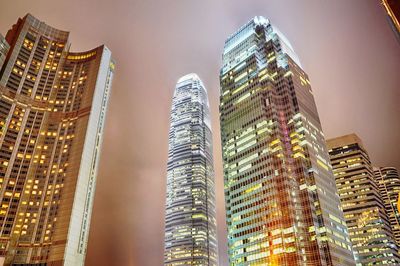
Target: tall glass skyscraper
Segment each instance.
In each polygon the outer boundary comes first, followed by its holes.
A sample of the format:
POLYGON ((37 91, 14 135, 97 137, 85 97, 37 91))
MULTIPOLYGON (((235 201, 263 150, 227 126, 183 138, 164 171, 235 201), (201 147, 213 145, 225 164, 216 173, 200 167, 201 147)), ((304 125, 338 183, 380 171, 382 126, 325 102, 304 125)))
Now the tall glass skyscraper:
POLYGON ((398 203, 400 195, 400 178, 399 173, 395 167, 374 167, 374 173, 375 179, 378 184, 381 196, 384 202, 385 207, 392 229, 393 234, 397 244, 400 248, 400 212, 398 208, 398 203))
POLYGON ((86 52, 74 53, 69 51, 68 33, 51 27, 28 14, 17 22, 7 33, 6 40, 10 47, 0 72, 0 264, 11 265, 84 265, 100 153, 103 134, 104 122, 114 69, 111 53, 104 45, 86 52))
POLYGON ((328 145, 337 185, 354 251, 357 265, 400 265, 398 249, 394 239, 390 223, 380 191, 377 182, 375 181, 373 169, 367 152, 362 142, 356 134, 351 134, 328 140, 328 145))
POLYGON ((202 82, 196 74, 188 74, 178 80, 173 97, 170 122, 168 163, 167 172, 167 184, 164 264, 169 266, 186 265, 217 265, 217 246, 214 175, 212 149, 212 137, 209 105, 207 92, 202 82))
POLYGON ((220 100, 220 118, 223 156, 228 242, 230 265, 354 265, 352 250, 332 171, 326 146, 308 76, 302 69, 298 58, 288 40, 264 17, 255 17, 228 38, 225 43, 223 55, 223 65, 220 72, 221 95, 220 100))

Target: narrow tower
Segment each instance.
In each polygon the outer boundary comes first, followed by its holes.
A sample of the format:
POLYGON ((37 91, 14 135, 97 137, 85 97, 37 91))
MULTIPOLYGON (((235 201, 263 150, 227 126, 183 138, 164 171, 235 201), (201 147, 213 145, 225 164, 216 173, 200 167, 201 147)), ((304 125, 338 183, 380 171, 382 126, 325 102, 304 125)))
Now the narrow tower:
POLYGON ((357 265, 400 265, 398 249, 394 239, 388 216, 385 210, 385 205, 379 190, 378 183, 375 181, 373 169, 367 152, 362 142, 356 134, 351 134, 331 139, 327 141, 331 160, 342 205, 354 251, 357 265))
POLYGON ((0 263, 2 259, 5 265, 58 265, 79 266, 84 264, 103 133, 104 124, 114 67, 111 57, 111 52, 104 45, 86 52, 74 53, 69 52, 68 33, 51 27, 29 14, 17 22, 7 33, 6 37, 9 47, 0 75, 0 263))
POLYGON ((164 264, 169 266, 178 265, 217 265, 217 245, 214 176, 212 149, 212 136, 209 106, 207 92, 202 82, 196 74, 188 74, 178 80, 173 97, 170 121, 169 142, 169 148, 167 174, 166 218, 165 233, 165 241, 164 264))
POLYGON ((351 245, 343 215, 316 106, 307 74, 302 70, 299 60, 287 39, 264 17, 255 17, 226 40, 223 55, 223 64, 220 74, 221 93, 220 100, 220 112, 221 134, 224 168, 226 211, 230 265, 354 265, 351 245))

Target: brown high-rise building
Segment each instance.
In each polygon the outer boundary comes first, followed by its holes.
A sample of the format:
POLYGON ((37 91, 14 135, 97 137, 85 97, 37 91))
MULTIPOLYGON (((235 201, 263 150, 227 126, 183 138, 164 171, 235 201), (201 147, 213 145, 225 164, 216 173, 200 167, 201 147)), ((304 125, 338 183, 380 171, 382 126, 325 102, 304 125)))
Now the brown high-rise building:
POLYGON ((51 27, 28 14, 17 22, 7 33, 6 40, 10 47, 0 74, 0 265, 84 265, 102 137, 114 66, 110 51, 104 45, 83 53, 73 53, 69 51, 68 33, 51 27))

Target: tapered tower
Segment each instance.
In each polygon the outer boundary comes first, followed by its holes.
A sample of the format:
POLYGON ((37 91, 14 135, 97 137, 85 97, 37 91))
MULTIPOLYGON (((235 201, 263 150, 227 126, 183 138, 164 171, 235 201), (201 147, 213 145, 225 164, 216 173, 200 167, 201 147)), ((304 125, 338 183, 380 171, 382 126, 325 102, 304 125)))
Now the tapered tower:
POLYGON ((169 266, 180 265, 217 265, 217 245, 214 176, 212 148, 212 138, 209 105, 207 92, 202 82, 196 74, 190 74, 178 79, 173 98, 170 121, 168 162, 167 171, 167 186, 165 232, 165 243, 164 264, 169 266))

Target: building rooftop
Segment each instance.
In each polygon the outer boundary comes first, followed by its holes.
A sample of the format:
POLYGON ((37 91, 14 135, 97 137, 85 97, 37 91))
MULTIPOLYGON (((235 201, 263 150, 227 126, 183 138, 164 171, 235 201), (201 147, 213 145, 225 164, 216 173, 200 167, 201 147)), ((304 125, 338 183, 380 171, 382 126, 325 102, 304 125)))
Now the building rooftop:
POLYGON ((200 79, 196 73, 192 73, 185 75, 178 79, 177 83, 179 83, 190 80, 196 80, 200 81, 200 79))
MULTIPOLYGON (((301 67, 301 64, 298 56, 295 52, 292 45, 283 33, 267 19, 262 16, 256 16, 253 18, 244 25, 238 29, 235 33, 231 34, 225 42, 224 49, 224 54, 226 54, 233 49, 244 40, 254 33, 256 28, 260 26, 267 28, 269 25, 272 29, 272 34, 276 34, 280 41, 282 46, 283 52, 287 54, 301 67)), ((268 38, 272 38, 273 35, 269 34, 268 38)))
POLYGON ((362 141, 358 136, 358 135, 354 133, 350 133, 352 134, 349 134, 327 140, 327 145, 329 150, 332 150, 330 149, 341 147, 353 144, 357 144, 356 143, 363 148, 364 148, 364 145, 362 141))

